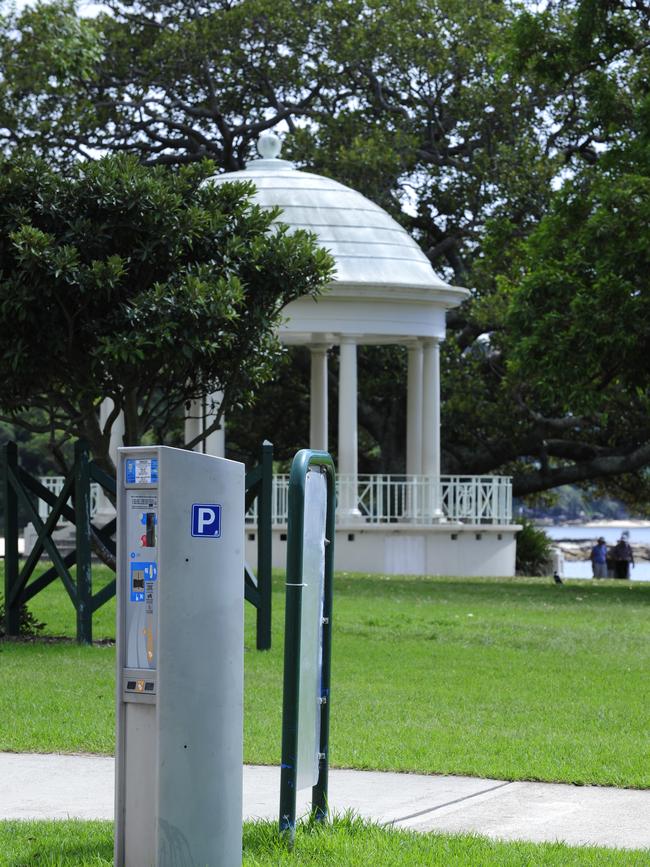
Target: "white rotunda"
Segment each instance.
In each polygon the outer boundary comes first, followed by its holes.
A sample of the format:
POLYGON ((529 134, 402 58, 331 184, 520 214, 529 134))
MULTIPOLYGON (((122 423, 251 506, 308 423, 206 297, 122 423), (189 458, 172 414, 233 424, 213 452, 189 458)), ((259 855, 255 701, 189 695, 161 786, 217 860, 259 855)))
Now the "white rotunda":
MULTIPOLYGON (((244 170, 217 175, 208 182, 216 184, 244 180, 256 185, 255 201, 265 207, 282 207, 281 221, 293 229, 310 229, 335 260, 336 274, 327 290, 320 298, 302 297, 287 306, 279 337, 286 344, 309 346, 311 355, 310 448, 328 450, 328 401, 327 352, 331 346, 339 346, 337 569, 424 574, 513 575, 516 527, 511 522, 511 481, 504 477, 440 476, 440 398, 439 345, 445 336, 445 313, 468 297, 468 290, 448 285, 436 275, 425 255, 408 233, 381 208, 349 187, 325 177, 297 169, 293 163, 280 158, 280 141, 274 133, 265 133, 257 144, 260 158, 250 161, 244 170), (398 476, 358 476, 357 393, 357 345, 398 344, 408 348, 408 363, 405 474, 398 476)), ((274 565, 284 566, 286 552, 286 477, 275 477, 274 565)), ((192 407, 186 425, 186 442, 211 422, 206 403, 192 407)), ((216 454, 224 454, 223 432, 208 437, 204 450, 216 454)))

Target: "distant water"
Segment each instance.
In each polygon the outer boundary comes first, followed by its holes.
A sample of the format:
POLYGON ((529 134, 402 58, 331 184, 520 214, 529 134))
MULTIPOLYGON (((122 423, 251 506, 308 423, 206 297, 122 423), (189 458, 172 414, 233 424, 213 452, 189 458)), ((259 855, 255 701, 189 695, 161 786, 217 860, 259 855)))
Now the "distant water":
MULTIPOLYGON (((554 525, 541 527, 552 540, 563 541, 591 541, 595 542, 601 536, 605 539, 608 546, 614 546, 623 532, 629 533, 629 541, 631 545, 650 545, 650 527, 626 526, 610 526, 592 527, 581 525, 554 525)), ((592 578, 591 564, 589 560, 579 561, 571 561, 565 560, 564 569, 564 575, 568 578, 592 578)), ((650 581, 650 562, 645 560, 637 561, 635 567, 631 571, 632 580, 650 581)))
POLYGON ((608 545, 614 545, 625 531, 629 534, 629 540, 632 545, 637 544, 650 545, 650 527, 622 526, 602 526, 598 527, 579 525, 553 525, 540 527, 552 540, 569 540, 573 541, 590 540, 596 541, 600 536, 604 537, 608 545))

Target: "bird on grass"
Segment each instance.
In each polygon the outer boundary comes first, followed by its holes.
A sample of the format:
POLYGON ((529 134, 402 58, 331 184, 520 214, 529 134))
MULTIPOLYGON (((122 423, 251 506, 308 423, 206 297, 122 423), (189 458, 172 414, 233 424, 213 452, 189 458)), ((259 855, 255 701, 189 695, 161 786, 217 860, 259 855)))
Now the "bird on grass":
POLYGON ((553 579, 556 584, 563 584, 563 582, 557 571, 554 571, 553 575, 553 579))

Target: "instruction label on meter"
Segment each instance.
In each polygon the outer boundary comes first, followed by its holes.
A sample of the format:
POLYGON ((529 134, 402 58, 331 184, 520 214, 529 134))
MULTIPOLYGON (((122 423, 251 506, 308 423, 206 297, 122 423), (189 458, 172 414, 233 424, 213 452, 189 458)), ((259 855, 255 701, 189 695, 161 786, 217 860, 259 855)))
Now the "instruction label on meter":
POLYGON ((157 484, 158 480, 158 458, 149 458, 147 459, 127 459, 125 463, 125 478, 126 484, 157 484))
POLYGON ((153 602, 153 583, 157 577, 157 564, 153 562, 131 562, 131 593, 130 597, 132 602, 144 602, 147 591, 147 586, 149 585, 150 602, 153 602))
MULTIPOLYGON (((157 661, 158 560, 158 492, 134 489, 126 490, 126 545, 128 554, 125 579, 127 583, 126 628, 127 637, 125 662, 127 668, 140 669, 155 669, 157 661)), ((146 465, 150 468, 139 469, 133 484, 152 478, 153 471, 150 460, 134 460, 133 464, 146 465)), ((154 470, 157 478, 157 465, 154 470)))

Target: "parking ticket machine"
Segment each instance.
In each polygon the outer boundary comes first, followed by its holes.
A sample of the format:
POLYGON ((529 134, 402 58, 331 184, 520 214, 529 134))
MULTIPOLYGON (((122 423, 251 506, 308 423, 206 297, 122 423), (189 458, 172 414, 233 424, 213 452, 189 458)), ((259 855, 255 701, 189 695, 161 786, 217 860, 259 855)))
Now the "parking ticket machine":
POLYGON ((120 448, 118 465, 117 662, 117 708, 115 864, 121 867, 229 867, 241 864, 242 800, 244 519, 244 466, 239 463, 180 449, 161 447, 120 448))

